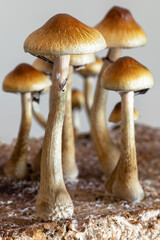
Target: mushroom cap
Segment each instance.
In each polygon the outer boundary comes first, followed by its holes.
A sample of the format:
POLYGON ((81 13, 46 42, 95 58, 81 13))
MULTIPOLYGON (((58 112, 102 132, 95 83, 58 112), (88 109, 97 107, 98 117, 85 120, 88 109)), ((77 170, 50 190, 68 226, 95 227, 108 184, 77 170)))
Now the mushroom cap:
MULTIPOLYGON (((108 120, 111 122, 116 123, 117 123, 117 124, 121 122, 121 102, 118 102, 115 106, 110 115, 108 120)), ((134 108, 133 113, 134 120, 136 120, 140 118, 140 116, 137 110, 134 108)))
POLYGON ((3 90, 7 92, 22 92, 20 93, 29 92, 40 91, 50 86, 51 86, 51 81, 47 76, 30 65, 25 63, 21 63, 23 64, 20 64, 14 69, 9 73, 8 73, 4 79, 3 84, 3 90))
POLYGON ((37 70, 46 74, 50 74, 51 76, 53 69, 53 68, 52 64, 49 63, 39 58, 35 58, 37 59, 33 62, 32 66, 37 70))
POLYGON ((102 80, 102 86, 106 89, 116 91, 138 91, 151 88, 153 85, 153 77, 150 71, 143 65, 134 59, 130 57, 121 57, 112 64, 109 68, 105 69, 102 75, 101 82, 102 80))
POLYGON ((68 14, 57 14, 48 20, 43 26, 32 33, 28 36, 24 43, 24 49, 25 51, 37 56, 58 56, 62 55, 81 54, 92 53, 106 48, 106 43, 103 37, 99 31, 82 23, 68 14))
POLYGON ((99 75, 100 72, 102 68, 103 64, 103 60, 99 59, 101 58, 96 57, 96 61, 92 63, 88 64, 83 68, 82 69, 78 69, 77 72, 84 76, 92 76, 90 75, 94 76, 99 75))
POLYGON ((77 109, 81 109, 84 105, 85 104, 84 95, 82 91, 75 89, 73 89, 72 92, 72 109, 77 108, 77 109))
POLYGON ((137 24, 129 10, 116 6, 114 6, 107 14, 104 18, 95 28, 99 30, 105 39, 109 48, 114 47, 129 48, 142 46, 146 44, 147 40, 146 36, 142 28, 137 24))

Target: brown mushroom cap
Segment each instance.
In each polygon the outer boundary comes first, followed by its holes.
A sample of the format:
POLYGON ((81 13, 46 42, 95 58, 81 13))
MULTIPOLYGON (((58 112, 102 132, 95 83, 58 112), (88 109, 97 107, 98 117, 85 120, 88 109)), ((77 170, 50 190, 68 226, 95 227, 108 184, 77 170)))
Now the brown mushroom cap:
POLYGON ((76 108, 81 109, 84 105, 85 104, 84 95, 82 91, 75 89, 73 89, 72 92, 72 109, 76 108))
MULTIPOLYGON (((111 122, 116 123, 117 123, 117 124, 121 122, 121 102, 118 102, 115 106, 110 115, 108 120, 111 122)), ((133 112, 134 120, 136 120, 140 118, 140 116, 137 110, 134 108, 133 112)))
POLYGON ((53 68, 52 64, 50 64, 43 60, 39 58, 35 58, 37 59, 33 62, 32 66, 39 71, 45 73, 46 74, 50 74, 51 76, 53 69, 53 68))
POLYGON ((99 30, 105 39, 109 48, 114 47, 128 48, 142 46, 146 44, 147 40, 146 36, 143 30, 135 21, 132 16, 132 15, 129 10, 116 6, 109 11, 105 17, 95 28, 99 30))
POLYGON ((47 87, 51 86, 51 82, 49 78, 44 74, 41 72, 40 72, 30 65, 25 63, 21 63, 23 64, 20 64, 12 71, 8 74, 6 76, 3 82, 3 90, 7 92, 21 92, 21 93, 25 92, 29 92, 40 91, 47 87))
POLYGON ((137 91, 150 88, 153 86, 153 77, 150 71, 143 65, 134 59, 130 57, 121 57, 112 64, 108 69, 104 70, 103 74, 102 75, 102 85, 105 89, 117 91, 137 91))
POLYGON ((83 54, 95 52, 106 48, 106 43, 104 39, 100 33, 95 29, 87 26, 71 16, 67 14, 57 14, 46 22, 43 26, 29 35, 25 41, 24 46, 24 50, 36 56, 52 56, 50 55, 57 56, 64 55, 79 54, 83 54))
POLYGON ((84 76, 89 76, 94 75, 92 76, 99 75, 100 72, 102 68, 103 64, 103 60, 99 59, 101 58, 96 57, 96 61, 92 63, 86 65, 83 69, 77 70, 77 72, 84 76))

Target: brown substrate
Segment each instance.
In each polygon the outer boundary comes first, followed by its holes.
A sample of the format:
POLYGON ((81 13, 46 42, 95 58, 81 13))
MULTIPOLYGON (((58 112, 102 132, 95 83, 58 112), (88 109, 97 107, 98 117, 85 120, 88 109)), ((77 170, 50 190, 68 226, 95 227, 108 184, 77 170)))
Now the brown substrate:
MULTIPOLYGON (((1 239, 89 239, 111 239, 116 240, 121 239, 145 239, 160 239, 160 147, 160 129, 154 129, 146 126, 136 125, 136 135, 137 155, 139 170, 139 175, 141 183, 145 191, 145 198, 142 202, 130 203, 117 199, 104 191, 104 184, 103 177, 97 157, 90 138, 84 137, 79 138, 76 143, 76 156, 80 174, 76 182, 67 184, 67 188, 73 200, 75 208, 75 212, 72 220, 68 220, 56 222, 48 222, 44 223, 38 222, 35 218, 35 203, 39 185, 39 175, 31 173, 29 179, 21 181, 10 181, 5 178, 3 174, 3 166, 9 158, 14 144, 10 145, 6 145, 0 144, 0 163, 1 167, 0 174, 0 235, 1 239)), ((36 153, 40 148, 42 140, 32 139, 28 162, 31 163, 36 153)), ((120 131, 118 126, 110 131, 116 144, 120 147, 120 131)))

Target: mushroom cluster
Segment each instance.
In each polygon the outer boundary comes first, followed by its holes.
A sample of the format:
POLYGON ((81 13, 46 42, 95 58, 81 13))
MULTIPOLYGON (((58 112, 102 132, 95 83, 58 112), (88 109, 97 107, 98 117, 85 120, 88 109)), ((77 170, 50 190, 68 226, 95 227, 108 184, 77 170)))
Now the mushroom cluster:
POLYGON ((30 34, 26 39, 24 43, 24 51, 37 57, 31 66, 27 64, 21 64, 5 77, 2 90, 10 92, 21 92, 22 96, 22 120, 16 146, 10 160, 6 165, 4 170, 7 177, 21 179, 27 176, 27 155, 32 112, 37 120, 43 127, 45 131, 42 148, 37 155, 33 166, 33 170, 40 169, 40 186, 36 203, 36 214, 39 219, 45 221, 52 220, 67 219, 72 217, 74 209, 72 200, 66 188, 65 181, 74 181, 78 175, 78 169, 75 157, 75 138, 79 133, 80 121, 78 117, 78 110, 85 106, 91 129, 91 136, 106 179, 106 188, 109 192, 122 199, 129 201, 142 200, 144 197, 144 192, 138 178, 138 174, 135 143, 134 128, 134 119, 138 119, 139 115, 134 109, 133 102, 133 97, 135 92, 141 93, 147 90, 153 86, 153 78, 149 70, 144 66, 131 57, 121 57, 122 49, 142 46, 146 44, 146 36, 142 28, 137 24, 128 10, 120 7, 115 6, 110 10, 102 21, 93 28, 86 25, 71 16, 67 14, 58 14, 49 19, 44 25, 30 34), (121 102, 117 104, 112 113, 109 120, 121 124, 121 149, 119 150, 112 140, 107 126, 106 117, 106 104, 109 90, 120 92, 121 102), (49 102, 49 111, 48 118, 42 115, 39 105, 40 94, 47 91, 50 93, 49 102), (72 78, 74 72, 79 73, 84 78, 84 92, 77 90, 72 90, 72 78), (109 48, 107 56, 101 59, 96 56, 95 53, 108 47, 109 48), (94 94, 92 86, 94 77, 97 77, 97 85, 94 94))

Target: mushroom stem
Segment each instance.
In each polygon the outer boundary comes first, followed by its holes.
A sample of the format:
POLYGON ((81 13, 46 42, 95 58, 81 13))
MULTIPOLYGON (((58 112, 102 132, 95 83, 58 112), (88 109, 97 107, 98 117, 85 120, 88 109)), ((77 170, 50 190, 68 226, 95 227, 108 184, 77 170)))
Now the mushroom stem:
POLYGON ((69 73, 67 87, 67 95, 65 112, 63 128, 62 137, 62 152, 63 170, 64 178, 66 181, 70 181, 74 179, 78 176, 78 169, 76 164, 75 155, 75 151, 74 134, 72 116, 72 108, 71 93, 72 95, 71 87, 73 71, 73 66, 70 66, 69 69, 69 73))
POLYGON ((74 130, 74 134, 76 137, 79 133, 80 129, 80 124, 79 113, 79 109, 77 108, 73 108, 72 111, 73 124, 74 130))
POLYGON ((92 76, 86 76, 84 80, 84 91, 85 101, 85 105, 89 121, 90 123, 90 111, 93 101, 93 96, 92 89, 94 77, 92 76))
POLYGON ((106 122, 106 104, 108 95, 108 91, 104 89, 101 85, 101 77, 103 72, 105 68, 107 68, 112 64, 107 59, 111 59, 109 60, 114 61, 121 55, 122 50, 119 48, 111 48, 109 51, 106 60, 105 60, 100 74, 98 80, 95 93, 93 104, 91 110, 91 131, 93 142, 95 146, 100 162, 102 166, 102 169, 105 173, 108 178, 116 166, 116 165, 119 158, 119 151, 113 142, 109 134, 109 131, 106 122))
POLYGON ((39 103, 35 102, 37 101, 32 101, 32 111, 35 118, 40 125, 45 129, 47 122, 47 121, 42 114, 40 110, 39 103))
POLYGON ((116 196, 122 199, 130 201, 141 200, 144 198, 144 193, 142 188, 139 182, 138 177, 137 162, 136 155, 135 138, 134 121, 133 117, 134 101, 134 94, 133 90, 128 92, 123 92, 121 93, 122 103, 121 108, 122 106, 121 115, 122 113, 121 119, 122 117, 121 126, 121 153, 119 161, 116 170, 116 174, 114 174, 115 178, 115 181, 113 182, 112 191, 116 196))
POLYGON ((31 93, 29 92, 25 93, 21 93, 22 112, 21 123, 19 132, 15 148, 9 161, 6 165, 4 169, 4 171, 7 177, 11 178, 15 178, 20 179, 25 178, 27 174, 27 156, 29 141, 29 135, 31 124, 32 117, 31 98, 31 93))
POLYGON ((51 106, 48 118, 45 134, 43 142, 41 164, 41 171, 40 188, 38 196, 36 203, 36 212, 38 217, 43 220, 63 219, 72 217, 73 211, 73 204, 71 199, 66 189, 63 178, 61 153, 62 147, 62 129, 64 118, 65 111, 66 91, 65 87, 68 76, 70 56, 68 55, 66 56, 59 56, 54 58, 54 64, 52 78, 52 85, 51 92, 52 90, 51 99, 51 106))

